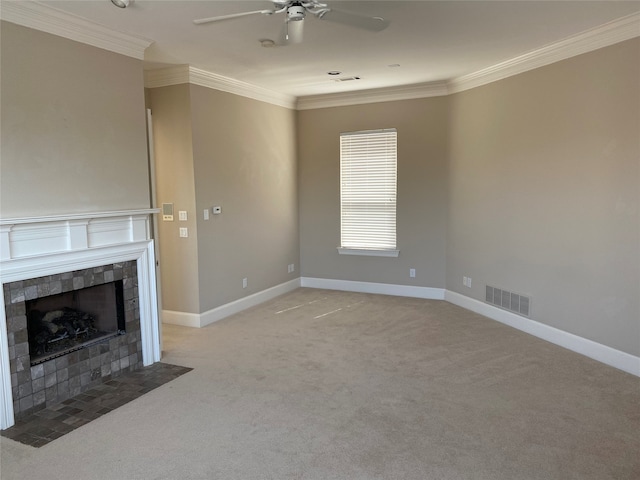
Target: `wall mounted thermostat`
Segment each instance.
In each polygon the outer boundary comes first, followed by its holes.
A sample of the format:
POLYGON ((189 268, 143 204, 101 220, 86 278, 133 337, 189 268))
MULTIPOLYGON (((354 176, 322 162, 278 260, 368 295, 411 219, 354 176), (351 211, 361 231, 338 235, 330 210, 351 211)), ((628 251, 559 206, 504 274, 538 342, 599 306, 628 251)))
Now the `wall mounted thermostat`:
POLYGON ((173 204, 171 203, 163 203, 162 205, 162 209, 163 221, 173 221, 173 204))

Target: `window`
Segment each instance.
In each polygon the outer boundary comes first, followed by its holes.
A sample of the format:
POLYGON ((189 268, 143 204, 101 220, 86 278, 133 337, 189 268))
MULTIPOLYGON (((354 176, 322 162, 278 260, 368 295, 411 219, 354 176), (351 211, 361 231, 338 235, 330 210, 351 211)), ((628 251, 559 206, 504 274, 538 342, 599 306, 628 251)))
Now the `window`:
POLYGON ((390 256, 397 256, 396 243, 396 196, 397 174, 397 131, 393 129, 343 133, 340 137, 341 183, 341 246, 338 252, 345 254, 390 256))

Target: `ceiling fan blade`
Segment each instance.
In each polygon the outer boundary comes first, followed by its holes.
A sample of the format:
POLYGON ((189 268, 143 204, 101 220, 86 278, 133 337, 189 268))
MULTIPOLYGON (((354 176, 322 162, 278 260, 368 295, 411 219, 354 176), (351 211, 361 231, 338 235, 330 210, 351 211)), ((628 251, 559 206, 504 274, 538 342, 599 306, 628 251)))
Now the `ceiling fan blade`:
POLYGON ((319 13, 317 16, 321 19, 350 26, 372 31, 381 31, 385 29, 389 26, 390 22, 380 17, 371 17, 327 8, 319 13))
POLYGON ((220 16, 215 17, 211 17, 193 20, 193 23, 198 25, 203 24, 214 22, 227 20, 242 17, 257 14, 271 15, 275 12, 272 10, 258 10, 256 11, 252 11, 239 13, 220 16))

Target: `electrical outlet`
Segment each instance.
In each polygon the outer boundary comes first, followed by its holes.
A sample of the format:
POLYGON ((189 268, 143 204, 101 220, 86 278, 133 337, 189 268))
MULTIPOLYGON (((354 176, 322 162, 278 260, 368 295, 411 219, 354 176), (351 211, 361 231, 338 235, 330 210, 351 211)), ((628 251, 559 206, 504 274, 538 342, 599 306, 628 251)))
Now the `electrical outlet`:
POLYGON ((289 264, 288 267, 288 273, 293 273, 295 270, 295 264, 289 264))
POLYGON ((179 236, 184 238, 188 237, 188 229, 184 227, 181 227, 179 230, 179 236))
POLYGON ((410 268, 409 270, 409 274, 410 278, 415 278, 416 276, 416 270, 414 268, 410 268))
POLYGON ((248 280, 247 278, 243 278, 242 283, 243 288, 247 288, 248 284, 248 280))
POLYGON ((470 288, 471 288, 472 284, 472 280, 471 277, 467 277, 467 287, 470 288))
POLYGON ((465 276, 463 276, 463 286, 467 286, 467 277, 465 276))

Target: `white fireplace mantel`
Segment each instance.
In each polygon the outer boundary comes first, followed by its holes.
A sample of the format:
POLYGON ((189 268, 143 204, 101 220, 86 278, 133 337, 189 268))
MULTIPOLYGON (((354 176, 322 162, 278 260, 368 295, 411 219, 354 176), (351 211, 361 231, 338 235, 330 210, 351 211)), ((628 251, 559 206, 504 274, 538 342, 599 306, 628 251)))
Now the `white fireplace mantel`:
MULTIPOLYGON (((157 214, 160 209, 145 209, 40 217, 0 219, 0 282, 3 288, 6 283, 132 260, 137 262, 139 300, 143 361, 144 366, 160 361, 159 320, 157 302, 154 243, 151 237, 150 219, 152 214, 157 214)), ((0 296, 0 429, 6 429, 14 424, 14 416, 9 358, 9 352, 4 295, 0 296)))

